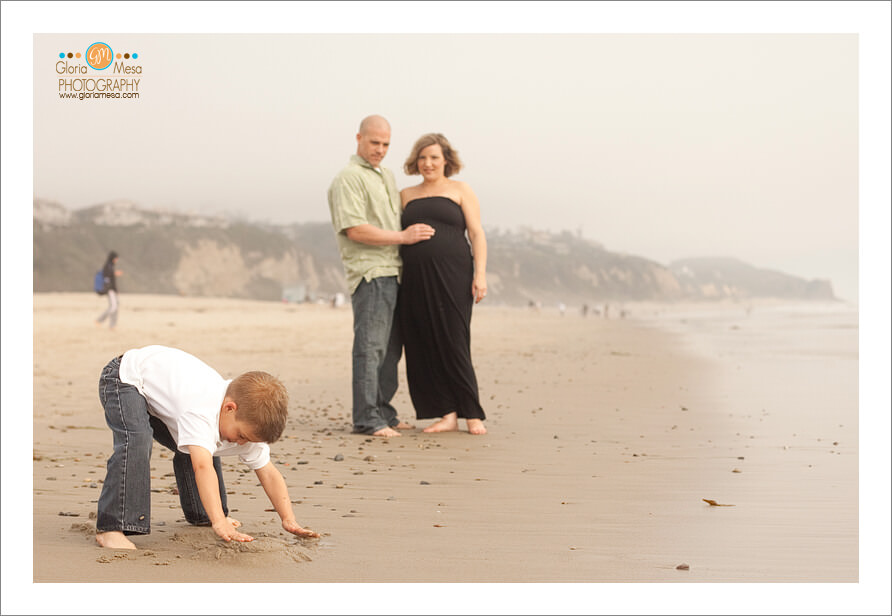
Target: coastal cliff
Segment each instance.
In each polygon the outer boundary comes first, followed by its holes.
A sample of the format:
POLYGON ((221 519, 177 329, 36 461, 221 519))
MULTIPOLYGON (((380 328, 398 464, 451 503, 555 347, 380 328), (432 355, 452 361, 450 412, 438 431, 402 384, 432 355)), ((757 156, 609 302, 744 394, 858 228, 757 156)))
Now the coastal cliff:
MULTIPOLYGON (((33 291, 40 292, 90 291, 92 276, 110 249, 121 253, 121 268, 127 272, 118 283, 123 292, 242 298, 279 301, 326 300, 347 289, 331 225, 326 222, 279 225, 142 208, 126 200, 72 211, 57 203, 35 199, 33 223, 33 291)), ((774 298, 794 300, 836 300, 828 280, 807 280, 776 271, 756 268, 733 258, 684 259, 665 265, 637 256, 608 251, 598 244, 568 232, 552 233, 527 229, 513 230, 487 229, 489 301, 506 305, 562 302, 570 304, 609 301, 664 301, 774 298)))

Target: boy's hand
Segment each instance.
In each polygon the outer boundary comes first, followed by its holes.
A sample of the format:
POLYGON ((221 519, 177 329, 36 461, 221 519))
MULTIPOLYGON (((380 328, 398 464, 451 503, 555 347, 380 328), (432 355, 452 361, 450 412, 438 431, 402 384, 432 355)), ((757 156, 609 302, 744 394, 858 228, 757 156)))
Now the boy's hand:
POLYGON ((303 529, 296 521, 290 520, 288 521, 283 521, 282 525, 285 530, 299 537, 314 538, 321 537, 318 533, 309 529, 303 529))
POLYGON ((239 532, 235 527, 232 520, 228 517, 217 523, 212 525, 214 532, 222 539, 228 542, 234 540, 241 542, 248 542, 253 541, 253 537, 249 535, 239 532))
POLYGON ((299 537, 312 538, 319 538, 319 534, 311 530, 302 528, 295 520, 285 481, 281 474, 270 461, 264 466, 255 471, 269 499, 282 521, 282 527, 287 531, 299 537))
POLYGON ((212 521, 212 527, 215 533, 222 539, 228 542, 232 540, 243 542, 253 541, 253 537, 242 533, 235 529, 241 524, 236 520, 225 516, 222 508, 216 471, 213 466, 213 460, 211 452, 203 447, 195 445, 188 445, 190 455, 201 502, 212 521))

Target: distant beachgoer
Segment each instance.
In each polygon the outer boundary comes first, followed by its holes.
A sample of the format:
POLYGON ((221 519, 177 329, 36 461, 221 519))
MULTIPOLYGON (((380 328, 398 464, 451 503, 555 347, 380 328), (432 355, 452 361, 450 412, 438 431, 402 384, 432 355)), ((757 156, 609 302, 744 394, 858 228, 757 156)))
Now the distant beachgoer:
POLYGON ((229 516, 220 455, 237 455, 254 472, 280 518, 283 529, 299 537, 319 537, 314 531, 303 528, 296 522, 285 481, 270 459, 269 443, 277 441, 285 428, 288 411, 288 393, 280 380, 265 372, 248 372, 228 381, 201 360, 179 349, 154 345, 130 350, 111 360, 102 371, 98 390, 108 426, 112 430, 114 446, 98 502, 96 542, 104 548, 133 549, 137 548, 126 536, 150 534, 151 467, 150 462, 153 439, 174 452, 173 467, 183 513, 190 524, 211 527, 222 540, 250 541, 254 538, 237 530, 242 524, 229 516))
POLYGON ((353 310, 352 387, 352 410, 353 432, 384 437, 401 436, 397 429, 411 429, 411 425, 400 421, 391 401, 398 387, 398 365, 402 352, 402 344, 395 318, 401 266, 399 245, 421 242, 431 237, 435 230, 428 224, 418 224, 401 229, 399 196, 393 173, 381 165, 390 145, 391 127, 384 117, 373 115, 362 120, 357 137, 357 150, 346 167, 332 181, 328 193, 331 218, 351 297, 353 310))
POLYGON ((98 327, 107 317, 109 320, 109 328, 114 329, 117 322, 119 306, 118 295, 116 284, 116 278, 124 273, 116 268, 116 264, 118 260, 118 254, 114 251, 110 251, 102 269, 107 291, 108 304, 107 308, 95 321, 98 327))
POLYGON ((404 229, 419 223, 429 223, 437 232, 426 242, 402 247, 403 275, 399 299, 399 312, 406 355, 406 371, 410 394, 418 419, 442 418, 426 428, 424 432, 457 431, 459 418, 465 418, 469 434, 486 434, 484 411, 479 402, 478 386, 470 351, 470 322, 473 305, 480 302, 487 294, 486 270, 487 244, 481 222, 479 201, 467 183, 449 179, 463 167, 456 153, 442 133, 429 133, 417 139, 403 169, 409 175, 421 175, 424 180, 420 184, 403 189, 400 193, 403 207, 402 222, 404 229))

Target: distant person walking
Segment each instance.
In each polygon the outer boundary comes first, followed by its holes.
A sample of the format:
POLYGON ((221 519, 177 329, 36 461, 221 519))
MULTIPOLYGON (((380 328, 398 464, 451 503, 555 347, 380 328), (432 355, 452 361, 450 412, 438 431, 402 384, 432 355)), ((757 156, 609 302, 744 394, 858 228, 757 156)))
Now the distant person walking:
POLYGON ((362 120, 356 137, 357 149, 347 165, 332 181, 328 193, 331 217, 351 299, 353 312, 352 385, 352 410, 353 432, 384 437, 401 436, 397 429, 409 429, 410 425, 400 422, 391 401, 398 387, 398 365, 402 352, 402 342, 395 321, 401 263, 398 246, 427 240, 435 232, 429 224, 416 224, 402 230, 400 218, 400 198, 392 171, 380 165, 390 146, 391 130, 388 120, 376 114, 362 120))
POLYGON ((110 251, 103 267, 103 275, 105 282, 106 293, 108 300, 108 308, 95 320, 98 327, 107 317, 109 320, 109 328, 114 329, 116 325, 117 321, 119 305, 116 283, 116 277, 122 275, 123 272, 117 269, 116 265, 118 258, 118 254, 114 251, 110 251))

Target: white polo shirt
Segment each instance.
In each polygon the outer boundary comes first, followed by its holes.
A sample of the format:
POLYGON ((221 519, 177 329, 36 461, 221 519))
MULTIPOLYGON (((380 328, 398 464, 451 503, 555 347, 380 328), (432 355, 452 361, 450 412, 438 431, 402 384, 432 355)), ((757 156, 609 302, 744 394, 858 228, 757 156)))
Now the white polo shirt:
POLYGON ((150 414, 159 418, 168 428, 180 452, 189 453, 188 446, 200 446, 215 456, 236 455, 254 471, 270 462, 270 449, 267 443, 246 443, 242 445, 220 439, 219 416, 227 388, 230 382, 202 361, 190 354, 178 349, 156 345, 125 351, 120 366, 120 380, 136 387, 147 400, 150 414))

